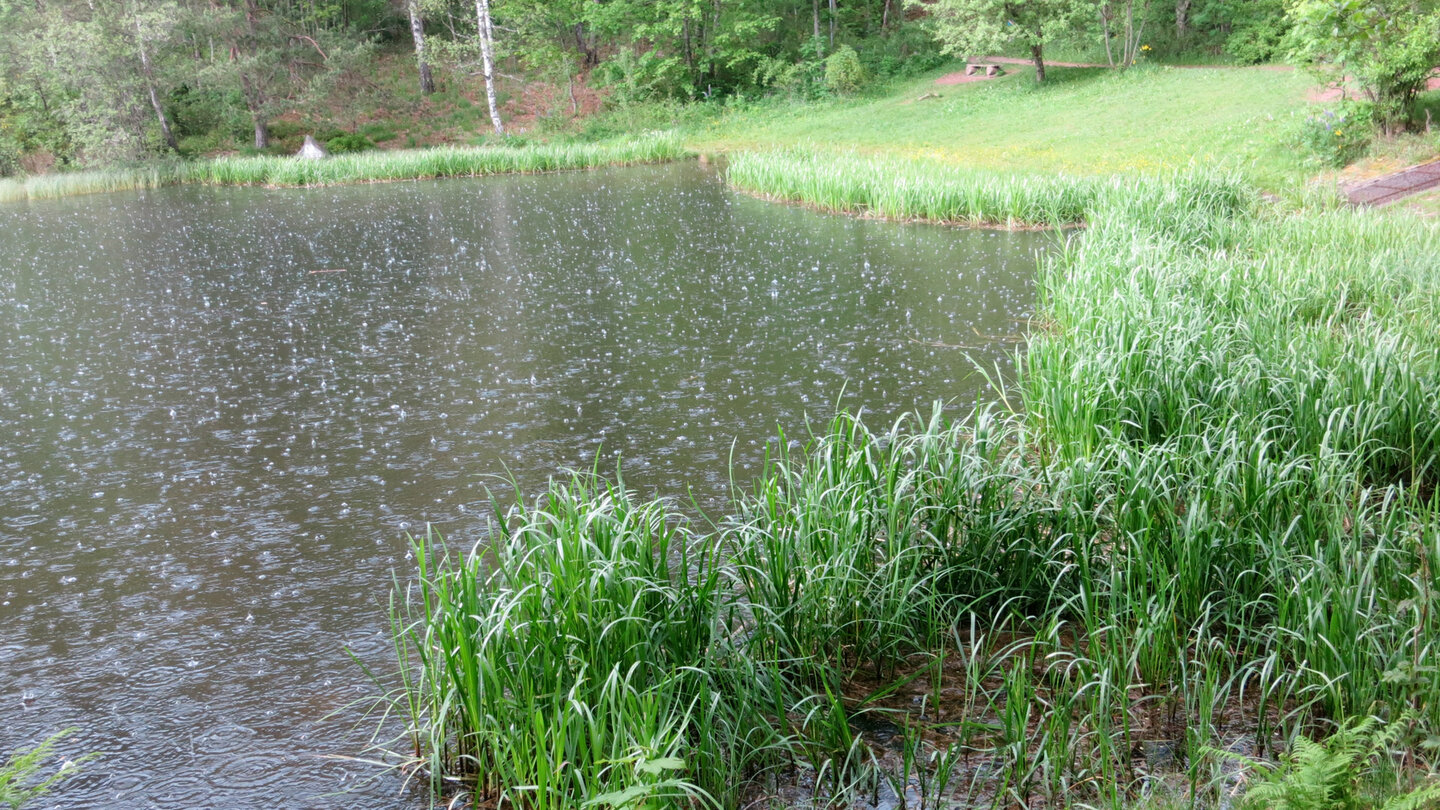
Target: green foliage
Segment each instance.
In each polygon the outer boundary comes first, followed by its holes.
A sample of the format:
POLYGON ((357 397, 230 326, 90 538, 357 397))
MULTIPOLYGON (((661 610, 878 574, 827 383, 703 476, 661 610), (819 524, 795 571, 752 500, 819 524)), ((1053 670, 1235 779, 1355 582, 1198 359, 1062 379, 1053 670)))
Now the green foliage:
POLYGON ((1098 5, 1092 0, 1027 0, 1021 3, 1010 0, 939 0, 929 3, 918 0, 907 0, 907 6, 924 9, 929 15, 929 23, 944 52, 963 59, 1001 53, 1012 47, 1040 48, 1059 39, 1072 36, 1080 26, 1090 24, 1098 5))
POLYGON ((1264 810, 1420 810, 1440 804, 1440 783, 1435 781, 1404 791, 1387 790, 1383 803, 1366 795, 1376 780, 1395 775, 1395 764, 1392 759, 1414 721, 1414 714, 1406 713, 1396 720, 1384 725, 1378 717, 1351 718, 1343 722, 1337 731, 1322 743, 1299 735, 1278 766, 1271 766, 1253 759, 1228 754, 1263 773, 1264 781, 1250 788, 1244 796, 1243 807, 1264 810))
POLYGON ((679 58, 648 49, 624 48, 601 66, 597 76, 599 86, 609 88, 612 102, 623 106, 681 92, 684 77, 683 64, 679 58))
POLYGON ((1273 61, 1281 57, 1285 40, 1290 30, 1290 22, 1283 12, 1283 7, 1278 0, 1273 0, 1269 3, 1257 3, 1255 9, 1240 17, 1239 21, 1231 26, 1232 32, 1224 41, 1223 50, 1241 64, 1261 64, 1273 61), (1270 6, 1269 13, 1265 8, 1266 4, 1270 6))
POLYGON ((376 144, 369 138, 359 133, 348 133, 328 138, 325 142, 325 147, 330 154, 337 154, 366 151, 376 148, 376 144))
POLYGON ((204 136, 234 137, 249 135, 248 122, 243 115, 243 99, 236 93, 224 93, 208 88, 196 88, 187 83, 170 90, 165 106, 177 138, 204 136))
POLYGON ((1292 139, 1294 145, 1316 164, 1329 168, 1344 167, 1360 157, 1371 142, 1374 131, 1373 105, 1367 102, 1349 102, 1306 116, 1298 121, 1293 130, 1292 139))
POLYGON ((73 760, 66 760, 62 766, 47 776, 41 776, 46 764, 55 755, 54 748, 61 740, 77 729, 71 728, 56 733, 33 747, 19 749, 11 753, 0 767, 0 804, 4 804, 13 810, 18 810, 24 805, 47 794, 65 780, 80 773, 80 765, 96 756, 92 754, 73 760))
POLYGON ((831 91, 844 95, 852 94, 860 89, 867 81, 865 70, 856 51, 848 45, 842 45, 825 59, 825 84, 831 91))
POLYGON ((1390 133, 1404 126, 1416 97, 1440 59, 1440 13, 1433 2, 1394 0, 1297 0, 1291 8, 1293 57, 1330 81, 1345 81, 1347 76, 1359 82, 1375 105, 1375 118, 1390 133))

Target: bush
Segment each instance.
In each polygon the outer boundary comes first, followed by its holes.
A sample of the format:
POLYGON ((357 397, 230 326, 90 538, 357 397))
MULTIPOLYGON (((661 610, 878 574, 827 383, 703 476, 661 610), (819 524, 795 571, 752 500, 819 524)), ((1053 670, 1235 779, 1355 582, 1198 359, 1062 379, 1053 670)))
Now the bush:
POLYGON ((866 80, 865 70, 856 51, 848 45, 841 45, 837 50, 825 59, 825 83, 830 90, 843 95, 854 93, 862 87, 866 80))
POLYGON ((324 141, 327 151, 333 154, 352 152, 360 152, 375 149, 376 145, 370 138, 358 133, 343 133, 329 138, 324 141))
POLYGON ((1310 162, 1327 167, 1340 168, 1356 160, 1365 150, 1372 138, 1375 124, 1373 106, 1366 102, 1346 102, 1303 119, 1292 136, 1292 143, 1302 151, 1310 162))
POLYGON ((1281 47, 1289 28, 1284 17, 1269 16, 1258 18, 1236 28, 1226 40, 1223 50, 1241 64, 1260 64, 1270 62, 1280 56, 1281 47))

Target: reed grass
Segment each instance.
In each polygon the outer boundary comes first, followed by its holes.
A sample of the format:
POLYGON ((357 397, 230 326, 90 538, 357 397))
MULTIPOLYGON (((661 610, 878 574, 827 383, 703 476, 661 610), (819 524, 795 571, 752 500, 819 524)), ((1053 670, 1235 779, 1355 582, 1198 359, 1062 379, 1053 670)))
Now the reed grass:
POLYGON ((160 164, 152 167, 74 172, 40 175, 21 178, 0 178, 0 203, 56 198, 79 195, 164 187, 188 182, 189 170, 182 164, 160 164))
POLYGON ((364 182, 480 176, 509 173, 538 173, 675 161, 688 156, 678 139, 664 134, 597 143, 534 144, 522 147, 440 147, 422 150, 372 151, 337 155, 321 160, 306 160, 284 157, 222 158, 194 165, 190 178, 192 182, 220 185, 317 186, 364 182))
POLYGON ((20 178, 0 179, 0 203, 186 184, 284 186, 319 186, 352 183, 479 176, 509 173, 539 173, 588 169, 604 166, 625 166, 681 160, 689 155, 675 137, 661 134, 596 143, 536 144, 519 147, 442 147, 420 150, 376 151, 336 155, 322 160, 308 160, 291 157, 225 157, 191 163, 172 163, 140 168, 74 172, 20 178))
POLYGON ((983 171, 926 159, 790 148, 732 154, 725 179, 736 189, 784 201, 804 203, 830 211, 897 220, 973 225, 1062 227, 1083 224, 1101 207, 1133 201, 1162 210, 1182 209, 1193 216, 1202 211, 1232 212, 1252 205, 1253 191, 1236 175, 1216 171, 1196 173, 1172 172, 1156 176, 1131 175, 1093 176, 983 171))
POLYGON ((1263 211, 1243 183, 1219 174, 1045 184, 957 176, 865 159, 832 167, 833 179, 793 152, 732 162, 731 177, 765 178, 765 191, 839 209, 960 221, 1086 221, 1089 227, 1044 261, 1039 287, 1045 324, 1021 355, 1013 393, 958 422, 936 410, 873 431, 858 415, 841 414, 800 445, 779 435, 760 475, 702 532, 661 503, 641 504, 592 478, 557 482, 532 508, 515 507, 471 554, 434 564, 433 543, 420 544, 419 596, 396 601, 400 679, 388 705, 407 707, 412 759, 437 781, 457 777, 481 800, 507 795, 515 807, 610 805, 715 805, 731 808, 787 776, 810 786, 815 806, 918 791, 920 806, 1126 807, 1166 786, 1187 806, 1225 806, 1233 789, 1223 750, 1238 739, 1263 758, 1366 716, 1405 721, 1384 761, 1365 776, 1404 794, 1429 770, 1425 740, 1440 731, 1440 633, 1434 573, 1440 565, 1440 332, 1440 234, 1420 220, 1362 211, 1263 211), (898 717, 901 758, 892 763, 860 733, 868 717, 898 717))

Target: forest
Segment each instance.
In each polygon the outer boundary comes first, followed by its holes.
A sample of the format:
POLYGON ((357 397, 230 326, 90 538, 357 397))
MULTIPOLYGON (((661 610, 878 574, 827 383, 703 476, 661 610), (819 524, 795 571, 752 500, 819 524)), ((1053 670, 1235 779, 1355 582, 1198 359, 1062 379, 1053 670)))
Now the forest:
MULTIPOLYGON (((316 133, 334 152, 415 144, 396 139, 389 119, 434 115, 425 98, 438 91, 475 114, 458 122, 475 137, 531 127, 576 131, 573 120, 600 109, 653 102, 718 103, 780 94, 810 98, 850 92, 929 69, 966 50, 1014 53, 1040 61, 1046 51, 1126 65, 1142 58, 1197 63, 1260 63, 1284 57, 1293 17, 1279 0, 938 0, 477 0, 80 0, 5 0, 0 3, 0 176, 130 164, 172 156, 293 151, 300 130, 316 133)), ((456 139, 453 129, 419 146, 456 139)))

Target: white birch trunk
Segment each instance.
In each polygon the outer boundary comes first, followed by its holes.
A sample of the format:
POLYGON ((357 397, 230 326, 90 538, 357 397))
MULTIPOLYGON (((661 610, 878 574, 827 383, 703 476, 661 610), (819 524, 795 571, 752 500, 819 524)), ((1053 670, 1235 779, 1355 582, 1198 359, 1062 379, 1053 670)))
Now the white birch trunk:
POLYGON ((434 93, 435 89, 431 67, 426 58, 423 18, 419 5, 419 0, 408 0, 407 7, 420 78, 420 85, 422 94, 427 95, 434 93))
POLYGON ((490 13, 490 0, 476 0, 477 23, 482 55, 482 65, 491 120, 496 133, 504 135, 504 126, 499 112, 495 87, 493 49, 493 26, 490 13))

